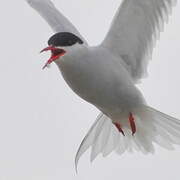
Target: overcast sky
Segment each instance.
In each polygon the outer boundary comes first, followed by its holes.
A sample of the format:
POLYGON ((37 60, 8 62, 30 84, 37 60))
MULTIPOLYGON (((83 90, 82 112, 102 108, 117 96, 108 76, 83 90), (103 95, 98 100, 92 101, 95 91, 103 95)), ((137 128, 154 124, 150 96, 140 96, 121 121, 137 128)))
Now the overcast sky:
MULTIPOLYGON (((94 121, 98 111, 91 105, 85 102, 78 97, 71 91, 62 78, 56 66, 52 65, 50 69, 42 70, 42 68, 49 55, 40 55, 38 52, 47 45, 46 43, 49 37, 53 34, 50 28, 42 18, 22 0, 7 0, 1 2, 0 11, 0 19, 1 25, 0 32, 0 47, 1 51, 0 70, 0 176, 0 180, 97 180, 121 179, 126 180, 134 179, 141 180, 161 179, 166 180, 172 179, 179 180, 180 147, 177 147, 175 151, 170 152, 157 147, 156 155, 126 154, 119 156, 113 153, 107 158, 98 157, 92 165, 89 162, 89 153, 86 153, 82 158, 79 165, 79 174, 75 175, 74 164, 74 158, 79 145, 87 131, 94 121)), ((161 36, 161 41, 158 42, 153 54, 153 60, 150 64, 149 69, 149 76, 140 86, 149 104, 150 105, 164 112, 174 116, 180 118, 180 45, 180 3, 174 10, 169 22, 161 36)), ((113 16, 120 3, 120 0, 53 0, 57 6, 76 26, 88 41, 92 45, 98 44, 102 40, 106 33, 113 16)))

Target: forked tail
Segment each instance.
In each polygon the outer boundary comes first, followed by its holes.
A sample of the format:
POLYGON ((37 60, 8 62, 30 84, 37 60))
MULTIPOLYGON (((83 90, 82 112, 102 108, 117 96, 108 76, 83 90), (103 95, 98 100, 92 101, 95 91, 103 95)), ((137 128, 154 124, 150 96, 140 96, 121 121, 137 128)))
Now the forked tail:
POLYGON ((76 155, 75 161, 76 171, 77 169, 78 161, 83 154, 87 149, 91 147, 91 161, 93 161, 97 156, 100 152, 105 157, 113 151, 115 151, 120 155, 126 151, 130 151, 131 152, 135 151, 139 151, 145 154, 154 153, 154 143, 155 143, 166 149, 170 150, 174 150, 173 144, 180 144, 180 120, 176 119, 172 117, 147 106, 143 106, 134 112, 134 118, 136 125, 136 131, 132 136, 132 132, 130 128, 126 127, 123 128, 124 135, 118 131, 118 129, 107 116, 101 113, 97 118, 96 122, 93 125, 83 140, 76 155))

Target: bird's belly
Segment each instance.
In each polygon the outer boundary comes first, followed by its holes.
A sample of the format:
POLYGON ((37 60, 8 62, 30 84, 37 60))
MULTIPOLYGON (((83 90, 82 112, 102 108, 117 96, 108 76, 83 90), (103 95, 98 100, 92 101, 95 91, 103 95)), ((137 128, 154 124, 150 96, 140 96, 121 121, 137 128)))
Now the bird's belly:
POLYGON ((110 69, 104 69, 103 64, 96 63, 96 65, 91 64, 78 66, 74 65, 70 65, 67 63, 65 63, 59 67, 65 80, 72 90, 82 98, 87 101, 94 105, 104 113, 108 115, 108 114, 123 111, 129 109, 137 104, 140 104, 142 101, 141 95, 140 95, 138 90, 136 89, 134 85, 123 80, 124 78, 114 72, 110 69))
POLYGON ((107 103, 107 102, 111 103, 114 102, 115 96, 114 94, 109 91, 110 87, 106 88, 107 84, 101 80, 94 74, 92 73, 91 75, 80 70, 71 70, 71 73, 65 72, 67 71, 62 71, 62 74, 65 80, 72 90, 82 98, 87 101, 95 105, 102 105, 107 103))

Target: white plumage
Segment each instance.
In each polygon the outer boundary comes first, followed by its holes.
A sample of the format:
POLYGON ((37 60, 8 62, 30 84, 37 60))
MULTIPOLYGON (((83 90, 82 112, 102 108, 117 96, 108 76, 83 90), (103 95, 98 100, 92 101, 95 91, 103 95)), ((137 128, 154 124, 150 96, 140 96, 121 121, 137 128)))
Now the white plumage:
POLYGON ((85 41, 83 37, 82 37, 78 31, 68 20, 68 19, 59 12, 54 5, 50 0, 26 0, 32 8, 33 8, 46 20, 53 30, 55 32, 71 32, 75 34, 85 41))
POLYGON ((81 38, 85 43, 62 48, 67 52, 62 58, 55 61, 61 72, 65 80, 75 93, 98 108, 101 112, 96 121, 91 128, 81 144, 76 156, 76 167, 81 156, 88 148, 92 147, 91 156, 92 162, 100 152, 105 157, 113 151, 116 151, 119 155, 127 151, 139 151, 145 154, 150 153, 154 153, 154 143, 155 143, 169 150, 173 149, 173 144, 180 144, 180 121, 156 110, 147 105, 140 91, 136 88, 135 84, 146 74, 148 61, 151 60, 152 50, 156 41, 159 37, 159 34, 163 29, 164 22, 167 20, 175 1, 171 0, 124 0, 117 12, 110 29, 106 37, 99 47, 89 47, 87 43, 77 30, 55 7, 50 0, 26 0, 33 8, 37 10, 40 14, 49 24, 55 32, 70 32, 81 38))
POLYGON ((163 30, 164 22, 168 20, 168 16, 171 12, 172 6, 175 5, 176 0, 124 0, 117 13, 112 24, 111 28, 102 45, 107 48, 111 50, 115 55, 123 58, 134 80, 138 80, 143 77, 146 73, 148 60, 151 59, 152 51, 154 45, 156 41, 159 37, 159 33, 163 30))

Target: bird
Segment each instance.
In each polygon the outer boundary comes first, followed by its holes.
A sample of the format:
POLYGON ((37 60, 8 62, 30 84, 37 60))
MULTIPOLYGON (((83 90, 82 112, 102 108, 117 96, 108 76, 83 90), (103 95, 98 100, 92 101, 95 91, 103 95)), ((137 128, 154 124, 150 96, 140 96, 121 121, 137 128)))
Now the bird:
POLYGON ((180 121, 177 119, 159 111, 154 108, 149 106, 140 90, 136 87, 138 83, 147 76, 147 67, 149 62, 152 58, 153 49, 157 40, 164 28, 172 9, 176 4, 176 0, 122 0, 122 1, 113 19, 106 36, 100 44, 95 46, 90 46, 86 40, 77 29, 55 6, 50 0, 24 0, 44 18, 54 31, 54 34, 48 39, 48 47, 44 48, 41 52, 51 52, 51 56, 44 66, 43 69, 53 62, 56 64, 68 86, 80 97, 97 108, 100 112, 95 121, 80 145, 75 158, 75 162, 76 170, 81 156, 91 147, 91 151, 90 160, 93 161, 100 153, 104 157, 108 156, 111 152, 116 152, 119 156, 126 152, 140 152, 144 154, 155 153, 155 145, 158 145, 168 150, 173 150, 175 145, 180 145, 180 121))

